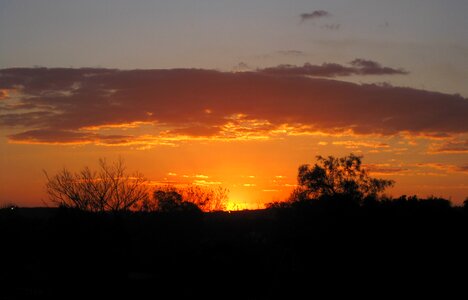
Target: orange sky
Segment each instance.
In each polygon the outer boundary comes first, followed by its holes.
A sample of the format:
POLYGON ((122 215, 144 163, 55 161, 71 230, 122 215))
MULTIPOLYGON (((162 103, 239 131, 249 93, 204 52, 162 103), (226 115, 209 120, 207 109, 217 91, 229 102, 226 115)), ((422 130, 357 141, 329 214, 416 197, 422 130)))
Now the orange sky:
POLYGON ((296 172, 299 165, 313 162, 316 156, 359 154, 373 176, 394 179, 397 185, 388 192, 393 195, 442 196, 460 204, 468 195, 468 70, 467 1, 418 0, 420 5, 409 1, 337 0, 298 1, 145 1, 120 1, 116 4, 105 1, 41 1, 5 1, 0 3, 0 176, 0 205, 7 203, 30 206, 46 204, 44 169, 52 174, 65 167, 75 171, 85 166, 97 167, 98 158, 125 159, 130 171, 140 171, 154 184, 194 184, 210 186, 222 185, 230 190, 230 209, 261 208, 265 203, 285 199, 296 183, 296 172))
MULTIPOLYGON (((114 160, 122 156, 130 170, 139 170, 154 184, 196 184, 208 186, 224 186, 230 190, 229 209, 262 208, 264 203, 285 199, 296 183, 296 170, 300 164, 313 162, 316 155, 346 155, 351 152, 364 156, 364 162, 375 177, 396 179, 396 186, 388 192, 392 195, 409 194, 444 196, 459 204, 468 194, 468 175, 466 135, 466 124, 460 121, 456 109, 466 109, 466 98, 417 90, 401 91, 394 87, 365 86, 357 85, 351 87, 358 96, 364 98, 375 89, 383 88, 382 93, 400 93, 407 105, 419 106, 414 97, 418 96, 435 106, 424 105, 422 116, 405 108, 392 108, 382 111, 388 105, 383 101, 396 102, 386 95, 375 105, 362 106, 358 99, 341 98, 341 92, 327 91, 327 85, 341 84, 341 81, 307 79, 304 83, 302 77, 287 77, 246 73, 260 82, 253 90, 238 83, 237 76, 222 89, 215 87, 208 92, 203 89, 203 76, 195 87, 181 84, 180 90, 169 93, 159 90, 153 81, 130 90, 136 83, 114 83, 124 97, 115 92, 100 98, 101 91, 92 87, 97 82, 76 84, 82 79, 74 75, 72 84, 62 82, 66 73, 76 70, 61 70, 60 78, 54 79, 53 70, 15 70, 27 78, 32 86, 4 90, 1 138, 1 202, 38 207, 45 201, 43 169, 52 174, 64 166, 75 171, 86 165, 96 168, 99 157, 114 160), (114 110, 113 114, 100 113, 99 107, 93 107, 94 115, 89 117, 86 106, 96 106, 101 100, 103 108, 114 110), (440 118, 438 98, 445 99, 445 114, 452 116, 450 120, 440 118), (206 103, 192 104, 192 95, 183 89, 196 90, 204 97, 193 94, 194 99, 206 97, 206 103), (308 98, 294 90, 289 92, 289 84, 314 94, 308 98), (75 107, 62 106, 55 101, 66 102, 75 97, 80 103, 75 107), (287 85, 270 89, 269 80, 275 80, 277 85, 286 79, 287 85), (220 98, 232 85, 236 85, 225 102, 220 98), (349 105, 345 113, 354 114, 351 118, 339 111, 341 105, 349 105), (165 98, 175 99, 172 94, 178 96, 179 103, 166 102, 165 98), (45 76, 34 72, 48 72, 48 81, 41 81, 45 76), (139 95, 140 99, 130 98, 128 93, 139 95), (88 99, 81 98, 80 93, 88 93, 88 99), (189 108, 183 108, 183 101, 187 101, 189 108), (289 105, 303 105, 290 110, 289 105), (238 103, 231 103, 233 97, 237 97, 238 103), (293 83, 294 78, 303 84, 293 83), (314 91, 319 86, 319 95, 314 91), (392 118, 399 121, 392 124, 392 118)), ((214 73, 221 76, 235 76, 233 73, 214 73)), ((210 86, 214 78, 210 78, 205 85, 210 86)), ((140 74, 142 82, 148 79, 140 74)))

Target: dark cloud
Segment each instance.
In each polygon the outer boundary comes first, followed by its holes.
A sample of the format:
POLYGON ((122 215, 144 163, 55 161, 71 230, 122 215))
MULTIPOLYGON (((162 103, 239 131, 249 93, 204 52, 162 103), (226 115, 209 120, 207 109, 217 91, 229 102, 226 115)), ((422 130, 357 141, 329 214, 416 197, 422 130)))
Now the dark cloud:
MULTIPOLYGON (((306 72, 275 72, 264 70, 237 73, 190 69, 152 70, 64 69, 29 68, 0 70, 0 89, 8 91, 15 90, 15 99, 5 98, 2 103, 20 105, 21 109, 13 109, 0 113, 0 125, 15 133, 8 138, 15 142, 38 142, 55 143, 91 142, 101 144, 125 144, 137 141, 149 135, 153 138, 181 135, 199 137, 241 138, 246 137, 258 138, 276 132, 306 133, 316 131, 332 133, 353 132, 357 134, 376 134, 391 135, 401 133, 418 135, 433 134, 468 134, 468 99, 460 96, 409 88, 396 87, 389 85, 359 84, 327 79, 301 76, 306 72), (118 128, 140 124, 154 124, 143 133, 136 130, 118 131, 118 128), (106 126, 112 129, 100 130, 89 128, 106 126)), ((333 64, 309 67, 309 73, 320 73, 329 76, 353 72, 380 74, 382 67, 372 61, 356 60, 349 67, 333 64)), ((439 151, 468 149, 466 142, 441 146, 439 151)))
POLYGON ((434 132, 430 133, 425 133, 421 135, 422 137, 432 139, 444 139, 451 138, 451 135, 447 133, 443 132, 434 132))
POLYGON ((402 69, 396 69, 388 67, 384 67, 382 66, 378 63, 374 61, 362 59, 356 59, 349 63, 354 67, 355 67, 357 71, 356 74, 363 75, 387 75, 404 74, 408 74, 408 72, 402 69))
POLYGON ((310 13, 304 13, 300 15, 301 21, 302 22, 309 20, 317 19, 326 17, 330 17, 331 15, 330 13, 324 10, 316 10, 310 13))
POLYGON ((39 129, 37 130, 31 130, 15 134, 9 136, 10 140, 14 142, 37 143, 59 143, 64 144, 87 143, 93 142, 94 143, 111 145, 114 144, 125 144, 130 142, 133 140, 133 136, 115 135, 101 135, 93 133, 68 130, 50 129, 39 129))
POLYGON ((388 67, 384 67, 375 61, 360 59, 356 59, 351 62, 349 66, 333 63, 325 63, 321 65, 313 65, 309 63, 305 63, 303 66, 287 65, 281 65, 274 67, 266 68, 258 71, 262 72, 280 75, 293 75, 295 76, 300 75, 322 77, 335 77, 340 76, 363 75, 397 75, 408 74, 408 72, 402 69, 396 69, 388 67))

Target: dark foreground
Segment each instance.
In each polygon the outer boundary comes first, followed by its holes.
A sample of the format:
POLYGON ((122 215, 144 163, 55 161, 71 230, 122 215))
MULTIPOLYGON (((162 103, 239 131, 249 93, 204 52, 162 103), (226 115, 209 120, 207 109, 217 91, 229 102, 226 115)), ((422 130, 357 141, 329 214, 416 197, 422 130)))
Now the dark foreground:
POLYGON ((99 215, 64 209, 28 208, 6 209, 0 210, 0 225, 1 239, 0 299, 109 299, 116 298, 139 299, 165 299, 197 297, 224 299, 269 299, 274 298, 297 299, 311 299, 325 292, 328 299, 339 294, 349 297, 368 296, 379 299, 389 296, 401 298, 429 295, 446 298, 452 293, 465 293, 468 286, 467 271, 468 210, 461 207, 452 207, 445 201, 418 201, 402 200, 389 203, 371 203, 364 206, 355 206, 344 203, 318 202, 297 204, 291 208, 202 214, 197 212, 112 214, 99 215))

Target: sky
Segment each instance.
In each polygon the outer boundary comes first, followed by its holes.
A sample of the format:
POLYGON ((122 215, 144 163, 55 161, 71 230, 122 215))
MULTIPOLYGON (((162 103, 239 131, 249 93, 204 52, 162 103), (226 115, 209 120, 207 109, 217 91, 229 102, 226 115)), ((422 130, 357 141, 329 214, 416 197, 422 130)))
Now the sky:
POLYGON ((230 208, 261 208, 265 203, 285 199, 295 185, 298 165, 314 162, 316 155, 344 156, 352 152, 364 157, 363 162, 374 176, 397 181, 389 195, 442 196, 460 204, 468 195, 468 25, 466 0, 360 0, 286 1, 272 0, 226 1, 179 0, 165 1, 134 0, 92 1, 0 0, 0 202, 39 207, 47 202, 43 169, 52 174, 64 167, 77 171, 84 166, 96 167, 99 158, 124 159, 130 170, 140 171, 154 184, 221 186, 229 188, 230 208))

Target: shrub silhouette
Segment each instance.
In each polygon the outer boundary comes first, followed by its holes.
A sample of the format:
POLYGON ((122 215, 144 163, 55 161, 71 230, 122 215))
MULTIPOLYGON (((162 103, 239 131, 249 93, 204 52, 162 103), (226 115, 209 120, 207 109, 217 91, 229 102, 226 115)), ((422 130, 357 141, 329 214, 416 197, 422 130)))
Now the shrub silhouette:
POLYGON ((96 212, 111 211, 115 212, 120 211, 126 211, 134 207, 140 202, 144 202, 148 198, 149 192, 147 185, 147 180, 139 173, 128 174, 124 162, 120 159, 110 165, 103 159, 99 159, 99 171, 94 171, 87 167, 76 173, 74 173, 65 168, 53 176, 49 176, 47 172, 44 172, 47 179, 46 188, 49 198, 53 203, 63 207, 80 209, 80 210, 96 212))
POLYGON ((228 192, 227 189, 220 187, 215 189, 211 189, 206 187, 194 186, 191 185, 184 188, 177 188, 173 186, 162 186, 155 189, 153 193, 153 199, 147 199, 143 201, 140 207, 140 210, 149 212, 152 211, 168 212, 175 211, 191 211, 195 210, 206 211, 204 212, 223 210, 228 196, 228 192))
POLYGON ((182 206, 183 206, 182 195, 173 187, 168 186, 168 187, 159 188, 153 192, 153 198, 155 201, 155 210, 166 212, 181 210, 183 209, 182 206))
POLYGON ((210 188, 194 185, 190 185, 185 188, 181 189, 180 192, 184 200, 184 201, 192 203, 198 206, 201 210, 206 212, 211 211, 218 211, 225 210, 229 192, 226 188, 220 187, 214 188, 210 188))
POLYGON ((298 186, 292 193, 290 197, 290 201, 297 201, 324 198, 345 198, 359 201, 365 198, 372 197, 376 197, 388 187, 393 186, 394 180, 379 179, 370 177, 366 169, 362 168, 362 156, 357 156, 351 153, 350 155, 339 158, 332 156, 325 157, 317 156, 317 161, 313 166, 308 164, 301 165, 298 170, 298 186))

